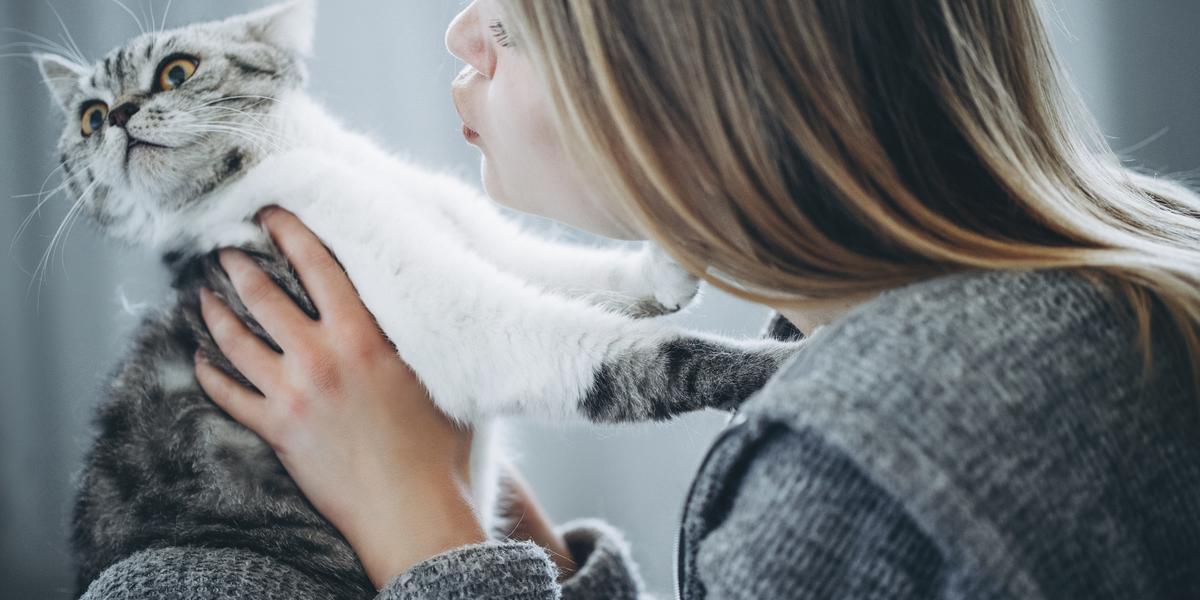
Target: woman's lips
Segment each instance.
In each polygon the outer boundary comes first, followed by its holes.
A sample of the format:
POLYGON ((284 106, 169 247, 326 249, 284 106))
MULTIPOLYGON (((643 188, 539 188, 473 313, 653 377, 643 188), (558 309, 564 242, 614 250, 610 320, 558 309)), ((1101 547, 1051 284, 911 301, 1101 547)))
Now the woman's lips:
POLYGON ((478 139, 480 136, 479 134, 464 123, 462 129, 463 134, 468 142, 472 142, 478 139))

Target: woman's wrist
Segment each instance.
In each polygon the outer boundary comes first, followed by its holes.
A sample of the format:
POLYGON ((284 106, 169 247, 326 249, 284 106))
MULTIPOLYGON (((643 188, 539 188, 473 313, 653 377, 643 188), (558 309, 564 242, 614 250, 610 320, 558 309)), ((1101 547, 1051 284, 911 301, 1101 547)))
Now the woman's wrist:
POLYGON ((546 550, 558 571, 558 580, 561 584, 575 574, 579 567, 571 553, 562 535, 555 531, 548 517, 539 510, 535 510, 535 514, 527 526, 512 536, 517 539, 526 539, 534 542, 546 550))
POLYGON ((344 534, 358 556, 375 588, 381 589, 394 578, 420 563, 439 554, 461 547, 486 541, 486 536, 462 483, 451 477, 446 477, 413 490, 386 503, 344 534))
POLYGON ((516 522, 508 537, 513 539, 531 541, 545 549, 559 571, 558 581, 562 583, 571 577, 579 568, 564 539, 554 528, 552 521, 533 496, 528 484, 515 468, 507 465, 504 482, 512 514, 507 515, 516 522))

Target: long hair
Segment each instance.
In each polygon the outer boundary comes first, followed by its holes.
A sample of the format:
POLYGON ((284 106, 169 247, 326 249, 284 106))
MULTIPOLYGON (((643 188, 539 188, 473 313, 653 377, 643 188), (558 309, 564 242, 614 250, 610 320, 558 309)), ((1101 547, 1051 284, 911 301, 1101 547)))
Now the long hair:
POLYGON ((516 38, 551 92, 558 125, 576 164, 589 167, 625 211, 689 270, 738 297, 785 307, 798 298, 833 297, 900 285, 939 274, 970 269, 1074 269, 1128 299, 1149 367, 1152 318, 1168 315, 1196 365, 1200 352, 1200 196, 1179 183, 1143 174, 1124 165, 1107 144, 1067 78, 1034 0, 507 0, 504 4, 516 38))

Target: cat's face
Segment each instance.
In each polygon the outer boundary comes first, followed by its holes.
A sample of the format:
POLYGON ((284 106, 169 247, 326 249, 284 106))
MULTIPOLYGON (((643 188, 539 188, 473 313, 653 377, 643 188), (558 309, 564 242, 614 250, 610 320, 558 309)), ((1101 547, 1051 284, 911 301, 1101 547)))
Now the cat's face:
POLYGON ((110 235, 137 243, 145 229, 175 215, 271 152, 279 142, 270 113, 276 98, 303 85, 304 71, 301 60, 311 46, 315 21, 315 0, 294 0, 246 16, 140 36, 89 67, 77 65, 60 56, 42 55, 36 57, 45 79, 67 118, 58 147, 70 197, 110 235))

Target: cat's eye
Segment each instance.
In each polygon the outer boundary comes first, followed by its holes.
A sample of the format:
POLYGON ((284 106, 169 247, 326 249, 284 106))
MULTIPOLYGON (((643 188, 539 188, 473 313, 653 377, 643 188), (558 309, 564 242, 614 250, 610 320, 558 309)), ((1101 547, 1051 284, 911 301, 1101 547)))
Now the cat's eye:
POLYGON ((193 56, 183 55, 175 55, 164 60, 159 69, 155 81, 155 91, 170 91, 179 87, 194 75, 199 65, 199 60, 193 56))
POLYGON ((98 101, 94 101, 85 105, 81 112, 81 132, 84 137, 89 137, 102 127, 108 116, 108 104, 98 101))

